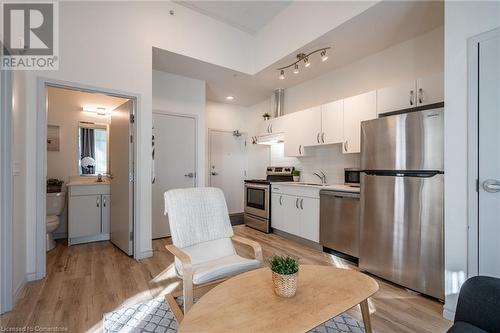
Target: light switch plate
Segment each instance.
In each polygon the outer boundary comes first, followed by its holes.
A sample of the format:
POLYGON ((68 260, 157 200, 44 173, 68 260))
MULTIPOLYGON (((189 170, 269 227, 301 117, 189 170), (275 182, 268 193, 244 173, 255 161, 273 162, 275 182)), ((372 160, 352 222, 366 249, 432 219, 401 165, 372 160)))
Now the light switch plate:
POLYGON ((15 161, 13 163, 12 173, 13 171, 13 176, 19 176, 21 173, 20 163, 15 161))

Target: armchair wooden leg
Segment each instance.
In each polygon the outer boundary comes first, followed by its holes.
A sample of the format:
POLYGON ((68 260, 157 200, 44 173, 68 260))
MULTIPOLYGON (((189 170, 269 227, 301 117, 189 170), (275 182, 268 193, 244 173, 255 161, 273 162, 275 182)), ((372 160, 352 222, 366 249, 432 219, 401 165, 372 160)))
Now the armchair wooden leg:
POLYGON ((183 280, 183 288, 184 314, 188 314, 187 313, 192 306, 193 304, 193 289, 192 276, 191 272, 188 272, 184 271, 183 280))

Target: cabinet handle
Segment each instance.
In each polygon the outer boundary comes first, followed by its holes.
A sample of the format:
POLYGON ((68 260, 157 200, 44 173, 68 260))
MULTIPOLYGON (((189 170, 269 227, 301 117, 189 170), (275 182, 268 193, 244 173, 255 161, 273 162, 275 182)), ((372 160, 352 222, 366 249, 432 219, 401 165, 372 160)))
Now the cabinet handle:
POLYGON ((303 146, 299 145, 299 155, 303 154, 302 153, 302 150, 301 152, 302 147, 303 146))
POLYGON ((320 143, 320 134, 318 131, 317 136, 317 143, 320 143))
POLYGON ((106 198, 104 195, 103 200, 103 207, 106 207, 106 198))
POLYGON ((99 207, 100 205, 100 197, 98 196, 96 200, 96 207, 99 207))
POLYGON ((344 151, 347 152, 348 150, 348 143, 347 139, 344 143, 344 151))
POLYGON ((325 138, 325 133, 323 132, 322 131, 321 138, 322 143, 325 143, 324 136, 325 138))
POLYGON ((419 88, 418 93, 418 100, 419 104, 422 104, 423 102, 423 92, 422 88, 419 88))
POLYGON ((282 197, 280 194, 279 203, 281 207, 282 204, 282 197))
POLYGON ((296 198, 296 208, 299 209, 299 208, 298 204, 299 200, 300 199, 296 198))
POLYGON ((414 92, 412 89, 410 92, 410 105, 413 106, 414 102, 413 103, 414 96, 414 92))
POLYGON ((272 133, 273 129, 272 128, 272 124, 270 124, 270 133, 272 133))
POLYGON ((303 209, 303 199, 301 199, 300 203, 300 207, 302 211, 303 209))

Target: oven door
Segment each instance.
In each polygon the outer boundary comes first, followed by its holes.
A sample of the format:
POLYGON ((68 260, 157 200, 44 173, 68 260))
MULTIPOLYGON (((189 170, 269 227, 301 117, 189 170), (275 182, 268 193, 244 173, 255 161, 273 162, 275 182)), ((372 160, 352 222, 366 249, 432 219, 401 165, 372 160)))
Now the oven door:
POLYGON ((269 193, 270 185, 246 183, 245 186, 245 207, 244 209, 245 213, 251 214, 268 220, 270 214, 269 199, 269 193))

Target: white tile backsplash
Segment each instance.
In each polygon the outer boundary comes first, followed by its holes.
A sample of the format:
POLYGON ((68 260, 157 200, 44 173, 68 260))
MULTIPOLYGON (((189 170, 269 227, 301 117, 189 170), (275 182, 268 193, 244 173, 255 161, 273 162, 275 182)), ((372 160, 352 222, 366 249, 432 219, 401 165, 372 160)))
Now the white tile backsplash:
POLYGON ((342 154, 342 144, 325 145, 312 147, 307 147, 305 151, 306 156, 296 158, 284 156, 284 144, 281 143, 272 145, 270 151, 270 166, 292 166, 301 171, 301 181, 312 182, 317 182, 320 180, 312 173, 320 170, 324 172, 327 179, 327 183, 334 184, 339 184, 344 183, 344 168, 355 167, 360 167, 360 154, 342 154))

